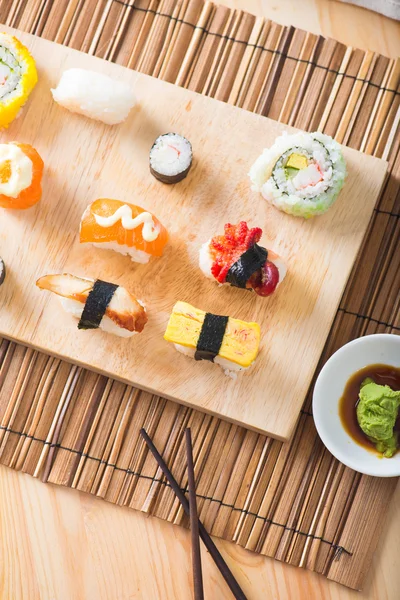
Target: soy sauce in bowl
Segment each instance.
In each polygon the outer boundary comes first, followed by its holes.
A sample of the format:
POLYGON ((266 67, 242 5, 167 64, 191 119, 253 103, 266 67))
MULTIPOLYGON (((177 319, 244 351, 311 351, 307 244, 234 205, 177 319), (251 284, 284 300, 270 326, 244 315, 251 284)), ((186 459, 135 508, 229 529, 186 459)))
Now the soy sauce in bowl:
MULTIPOLYGON (((388 385, 392 390, 396 391, 400 390, 400 369, 392 366, 381 364, 373 364, 367 366, 353 374, 347 382, 342 396, 339 402, 339 414, 341 422, 345 430, 352 438, 355 442, 376 454, 380 455, 373 444, 361 429, 357 421, 356 408, 359 401, 359 392, 363 381, 369 376, 376 384, 383 385, 388 385)), ((395 428, 399 433, 400 438, 400 416, 396 423, 395 428)))

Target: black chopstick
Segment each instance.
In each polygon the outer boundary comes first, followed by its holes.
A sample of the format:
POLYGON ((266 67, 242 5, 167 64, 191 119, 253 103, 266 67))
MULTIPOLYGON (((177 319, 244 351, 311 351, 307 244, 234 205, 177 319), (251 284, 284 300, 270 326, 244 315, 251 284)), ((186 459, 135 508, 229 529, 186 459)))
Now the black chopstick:
POLYGON ((195 600, 204 600, 203 580, 202 576, 201 557, 199 531, 199 522, 197 508, 196 493, 194 471, 192 443, 190 427, 185 430, 186 451, 187 461, 189 500, 192 557, 192 563, 194 590, 194 596, 195 600))
MULTIPOLYGON (((232 592, 236 600, 247 600, 245 595, 213 541, 201 522, 199 520, 199 533, 202 540, 232 592)), ((184 494, 149 436, 146 431, 142 428, 140 432, 145 441, 180 502, 185 513, 190 516, 189 502, 184 494)))

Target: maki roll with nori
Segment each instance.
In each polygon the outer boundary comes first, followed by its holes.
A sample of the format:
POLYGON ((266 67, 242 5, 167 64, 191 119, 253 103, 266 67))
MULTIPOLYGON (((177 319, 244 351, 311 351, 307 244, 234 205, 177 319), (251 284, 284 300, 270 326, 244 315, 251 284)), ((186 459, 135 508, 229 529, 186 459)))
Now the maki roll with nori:
POLYGON ((251 168, 249 174, 252 184, 252 189, 261 193, 264 198, 279 209, 291 215, 307 218, 325 213, 335 201, 344 184, 346 173, 346 166, 340 145, 329 136, 319 132, 311 133, 301 132, 293 135, 284 134, 277 139, 272 147, 264 150, 251 168))
POLYGON ((0 256, 0 287, 4 282, 6 274, 6 269, 5 264, 2 258, 0 256))
POLYGON ((191 167, 193 156, 191 143, 184 137, 175 133, 166 133, 158 137, 155 141, 150 151, 150 171, 154 177, 164 183, 173 184, 183 180, 187 175, 191 167))
POLYGON ((143 304, 124 288, 115 284, 98 280, 87 279, 68 274, 45 275, 35 283, 39 288, 53 292, 58 296, 64 309, 78 319, 78 329, 95 329, 99 328, 109 333, 122 337, 130 337, 136 333, 140 333, 147 322, 147 315, 143 304))
POLYGON ((38 79, 34 60, 25 46, 16 38, 6 33, 2 32, 0 35, 0 128, 7 127, 17 116, 21 108, 26 102, 38 79))
POLYGON ((258 354, 260 338, 260 329, 258 323, 246 322, 226 316, 215 315, 196 308, 185 302, 178 301, 173 308, 164 337, 166 341, 173 343, 178 351, 198 361, 205 360, 213 362, 221 366, 227 375, 250 368, 258 354))
POLYGON ((246 222, 242 221, 235 226, 229 223, 224 226, 224 234, 212 238, 201 247, 199 257, 199 265, 204 274, 220 284, 227 284, 252 291, 261 296, 270 296, 282 282, 286 274, 286 265, 278 255, 258 244, 262 235, 262 231, 259 227, 249 228, 246 222))

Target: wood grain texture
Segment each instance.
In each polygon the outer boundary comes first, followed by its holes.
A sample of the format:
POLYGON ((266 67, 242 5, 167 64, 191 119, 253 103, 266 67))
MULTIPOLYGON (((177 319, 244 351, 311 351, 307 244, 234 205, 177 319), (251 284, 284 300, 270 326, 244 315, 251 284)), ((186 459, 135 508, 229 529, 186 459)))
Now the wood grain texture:
MULTIPOLYGON (((0 597, 5 600, 43 600, 71 598, 104 599, 186 600, 191 594, 190 578, 189 533, 183 529, 127 509, 116 507, 83 493, 44 484, 2 466, 0 472, 0 597)), ((248 552, 233 544, 217 540, 218 545, 251 600, 263 600, 267 597, 282 600, 396 600, 400 586, 400 570, 398 566, 398 533, 400 529, 400 487, 388 509, 387 520, 362 594, 354 592, 312 573, 248 552)), ((396 57, 400 54, 400 24, 366 10, 328 0, 282 0, 278 2, 250 0, 220 0, 220 4, 225 4, 310 30, 317 34, 331 35, 344 43, 396 57)), ((231 597, 206 553, 203 557, 207 598, 227 599, 231 597)), ((341 312, 336 327, 340 327, 344 338, 356 323, 361 326, 360 334, 373 332, 373 323, 366 319, 341 312)), ((66 39, 79 46, 86 35, 90 37, 84 17, 77 28, 71 27, 66 39)), ((385 308, 387 298, 393 290, 383 290, 373 314, 376 319, 387 321, 392 315, 385 308)), ((362 295, 350 294, 341 305, 348 310, 357 311, 362 303, 362 295)), ((29 3, 32 8, 30 20, 37 21, 49 3, 38 0, 29 3)), ((392 210, 396 189, 392 180, 393 193, 386 196, 381 209, 392 210)), ((11 1, 1 2, 2 20, 6 21, 11 1)), ((378 225, 395 222, 395 218, 379 214, 378 225)), ((132 47, 137 40, 136 29, 131 29, 128 36, 132 47)), ((376 248, 368 248, 371 266, 374 262, 376 248)), ((24 15, 23 28, 31 26, 24 15)), ((390 131, 386 131, 383 141, 383 148, 390 131)), ((25 4, 18 1, 18 11, 25 4)), ((362 273, 362 277, 368 281, 368 274, 362 273)), ((183 34, 191 35, 187 27, 183 34)))
POLYGON ((245 10, 258 16, 263 16, 285 25, 290 25, 313 33, 331 37, 347 45, 373 51, 392 58, 397 58, 400 54, 400 23, 371 11, 352 5, 345 5, 334 0, 303 0, 299 2, 295 0, 277 0, 273 2, 269 0, 222 0, 218 3, 232 8, 245 10))
POLYGON ((344 147, 348 173, 346 184, 333 208, 326 215, 307 221, 290 217, 276 210, 250 189, 247 171, 257 156, 289 127, 276 122, 33 36, 18 33, 36 59, 41 78, 25 111, 1 137, 2 141, 23 140, 37 148, 47 164, 42 202, 28 212, 2 211, 0 232, 7 240, 3 254, 9 274, 1 291, 0 334, 174 400, 286 441, 291 436, 349 275, 371 217, 387 168, 386 162, 344 147), (185 300, 207 311, 259 322, 262 333, 259 358, 250 370, 233 380, 212 364, 187 360, 162 339, 170 312, 176 300, 185 300), (243 220, 263 228, 266 236, 265 244, 283 257, 288 266, 288 276, 273 298, 266 299, 226 286, 222 289, 204 277, 197 266, 199 248, 209 237, 223 231, 223 223, 243 220), (147 306, 150 320, 142 335, 126 340, 97 332, 78 331, 74 320, 63 312, 56 297, 39 291, 34 284, 39 275, 61 272, 111 281, 132 290, 147 306), (170 232, 170 242, 163 258, 144 266, 133 265, 128 257, 79 245, 79 220, 88 203, 99 197, 112 197, 141 205, 157 215, 170 232), (63 69, 79 66, 100 71, 135 86, 139 105, 121 127, 107 127, 64 110, 53 102, 48 87, 55 87, 63 69), (148 152, 156 136, 174 129, 186 136, 193 144, 195 161, 189 176, 177 186, 163 186, 149 174, 148 152))
MULTIPOLYGON (((50 485, 44 485, 32 478, 0 466, 0 537, 1 583, 0 592, 2 600, 186 600, 191 597, 190 531, 125 508, 115 507, 90 495, 50 485)), ((250 600, 263 600, 269 598, 287 600, 396 600, 400 580, 398 565, 398 535, 400 519, 400 486, 389 508, 387 521, 363 593, 355 592, 308 571, 302 570, 252 553, 230 543, 215 539, 218 548, 250 600)), ((212 600, 231 600, 232 594, 203 546, 202 552, 205 598, 212 600)))

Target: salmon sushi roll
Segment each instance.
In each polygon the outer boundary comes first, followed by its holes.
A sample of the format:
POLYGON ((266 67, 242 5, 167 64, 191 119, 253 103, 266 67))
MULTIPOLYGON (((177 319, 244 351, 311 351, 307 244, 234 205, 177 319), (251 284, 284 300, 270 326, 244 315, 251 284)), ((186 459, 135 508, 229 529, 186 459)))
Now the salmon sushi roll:
POLYGON ((42 189, 41 185, 44 163, 37 151, 31 145, 14 142, 0 144, 0 207, 11 209, 26 209, 31 207, 41 200, 42 193, 42 189))
POLYGON ((149 261, 152 256, 157 257, 161 256, 168 239, 168 234, 166 229, 156 217, 151 213, 138 206, 117 200, 104 198, 96 200, 87 207, 81 219, 80 240, 82 244, 88 243, 100 248, 112 250, 130 257, 132 261, 145 264, 149 261))

